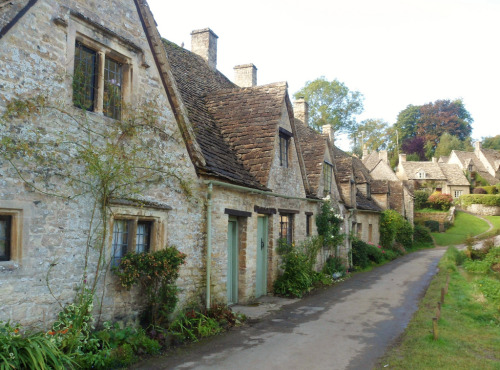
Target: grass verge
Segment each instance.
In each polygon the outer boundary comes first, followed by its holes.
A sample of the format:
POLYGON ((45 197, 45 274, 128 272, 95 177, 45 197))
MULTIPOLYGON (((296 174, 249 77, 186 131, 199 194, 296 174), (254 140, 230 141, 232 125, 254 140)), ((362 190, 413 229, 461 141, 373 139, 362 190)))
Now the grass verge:
POLYGON ((456 215, 455 221, 453 226, 443 233, 431 233, 437 245, 444 246, 463 244, 466 238, 470 235, 474 236, 482 233, 488 230, 489 226, 484 220, 475 216, 459 211, 456 215))
POLYGON ((456 265, 456 261, 461 259, 463 255, 451 246, 439 263, 440 270, 431 283, 415 314, 404 333, 396 345, 388 351, 375 368, 420 369, 500 369, 500 308, 497 301, 489 302, 479 291, 477 281, 461 272, 456 265), (442 307, 441 316, 438 322, 439 328, 439 339, 434 341, 432 331, 432 319, 436 314, 437 303, 440 299, 441 289, 445 285, 448 272, 450 276, 449 290, 442 307))

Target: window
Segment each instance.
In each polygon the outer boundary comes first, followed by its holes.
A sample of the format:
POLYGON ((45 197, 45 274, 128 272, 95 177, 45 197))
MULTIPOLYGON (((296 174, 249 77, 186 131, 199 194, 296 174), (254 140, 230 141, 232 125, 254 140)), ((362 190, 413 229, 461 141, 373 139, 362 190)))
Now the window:
POLYGON ((153 221, 132 219, 115 219, 113 225, 112 252, 112 266, 117 266, 124 255, 129 252, 133 251, 137 253, 149 252, 151 249, 152 232, 154 223, 153 221))
POLYGON ((282 239, 286 239, 288 243, 292 244, 293 240, 293 215, 291 214, 281 214, 280 217, 280 238, 282 239))
POLYGON ((360 238, 362 238, 362 225, 361 223, 357 223, 357 234, 358 238, 362 239, 360 238))
POLYGON ((329 163, 325 161, 323 164, 324 185, 324 194, 325 196, 331 193, 332 180, 333 166, 329 163))
POLYGON ((290 137, 284 134, 280 133, 279 137, 280 151, 280 166, 284 167, 288 167, 288 155, 289 147, 290 137))
POLYGON ((460 197, 463 193, 463 190, 455 190, 454 193, 454 197, 456 198, 460 197))
POLYGON ((310 236, 311 235, 312 223, 312 214, 306 214, 306 236, 310 236))
POLYGON ((471 172, 473 171, 473 166, 474 165, 470 164, 468 166, 468 171, 471 172))
POLYGON ((368 226, 368 242, 370 242, 371 244, 373 237, 373 226, 374 225, 370 224, 368 226))
POLYGON ((425 179, 426 178, 426 174, 424 170, 419 170, 417 173, 417 178, 421 179, 425 179))
POLYGON ((76 40, 75 49, 73 91, 73 104, 78 107, 89 111, 102 112, 105 116, 117 119, 121 118, 122 95, 123 73, 123 64, 105 54, 104 52, 99 52, 86 46, 80 42, 76 40))
POLYGON ((0 261, 7 261, 11 259, 11 235, 12 221, 12 217, 7 215, 0 215, 0 261))

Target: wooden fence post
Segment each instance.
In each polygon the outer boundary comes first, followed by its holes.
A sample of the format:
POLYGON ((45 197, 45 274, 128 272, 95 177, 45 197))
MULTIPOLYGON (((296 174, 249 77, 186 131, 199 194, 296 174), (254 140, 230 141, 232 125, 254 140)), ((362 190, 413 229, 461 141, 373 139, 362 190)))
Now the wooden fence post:
POLYGON ((443 288, 445 287, 441 288, 441 304, 444 304, 445 288, 443 288))
POLYGON ((438 338, 438 320, 435 316, 432 320, 433 320, 433 334, 434 340, 437 340, 438 338))

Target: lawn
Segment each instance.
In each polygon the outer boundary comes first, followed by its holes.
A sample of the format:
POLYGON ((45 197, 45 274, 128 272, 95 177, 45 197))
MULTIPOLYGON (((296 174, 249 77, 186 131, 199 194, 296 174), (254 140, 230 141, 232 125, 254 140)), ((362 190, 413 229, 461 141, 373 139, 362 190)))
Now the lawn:
POLYGON ((483 216, 493 224, 495 229, 500 229, 500 216, 483 216))
POLYGON ((498 309, 498 299, 490 302, 479 292, 482 287, 480 283, 455 267, 455 258, 459 255, 457 250, 453 247, 446 252, 439 265, 439 271, 431 283, 415 314, 404 333, 395 345, 379 361, 377 368, 406 369, 500 369, 500 315, 498 309), (436 314, 437 303, 440 299, 441 288, 445 286, 448 272, 450 275, 449 289, 442 307, 441 316, 438 322, 439 338, 434 341, 432 331, 432 319, 436 314))
POLYGON ((456 245, 464 243, 466 238, 470 235, 474 236, 482 233, 488 230, 489 226, 484 220, 469 214, 462 212, 457 212, 454 225, 451 227, 444 233, 432 233, 433 236, 437 245, 444 246, 456 245))

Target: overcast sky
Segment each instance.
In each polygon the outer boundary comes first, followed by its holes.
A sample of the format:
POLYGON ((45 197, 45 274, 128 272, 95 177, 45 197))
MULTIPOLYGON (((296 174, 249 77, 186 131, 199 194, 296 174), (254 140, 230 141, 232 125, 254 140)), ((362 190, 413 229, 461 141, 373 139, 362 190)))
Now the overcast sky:
POLYGON ((472 136, 476 139, 500 134, 500 0, 317 0, 299 1, 255 0, 251 1, 207 0, 185 0, 173 2, 162 0, 148 0, 162 36, 190 50, 191 30, 210 27, 218 36, 217 68, 232 80, 234 65, 254 63, 258 69, 258 85, 287 80, 291 96, 309 81, 323 75, 329 80, 338 79, 351 89, 360 91, 364 96, 365 111, 358 119, 379 118, 391 124, 395 122, 398 113, 410 104, 419 105, 437 100, 462 98, 466 108, 474 119, 472 136))

